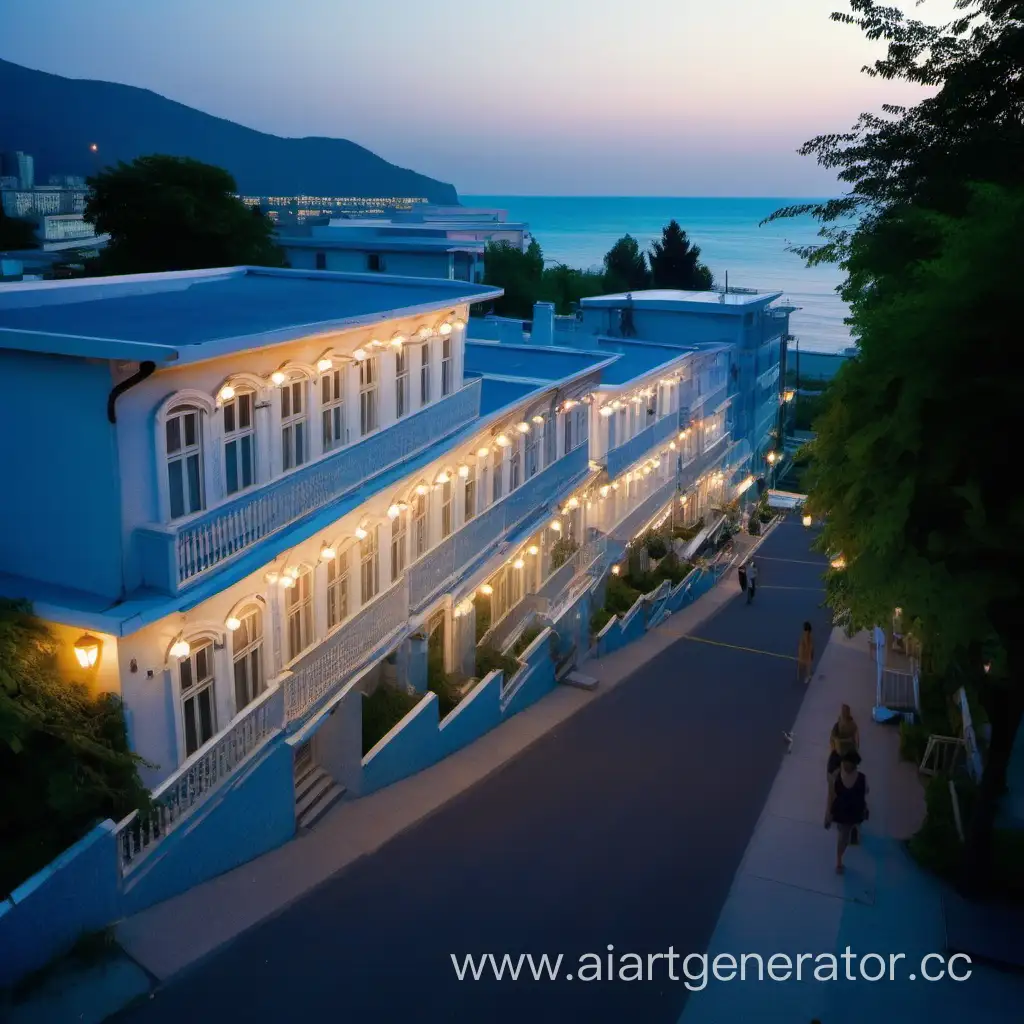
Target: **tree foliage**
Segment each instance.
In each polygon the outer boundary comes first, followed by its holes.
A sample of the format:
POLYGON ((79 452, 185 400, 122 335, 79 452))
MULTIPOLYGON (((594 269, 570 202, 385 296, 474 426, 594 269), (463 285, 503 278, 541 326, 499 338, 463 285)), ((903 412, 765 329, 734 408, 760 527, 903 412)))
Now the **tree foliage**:
POLYGON ((35 234, 35 227, 31 221, 21 218, 8 217, 0 206, 0 250, 22 250, 39 248, 39 243, 35 234))
POLYGON ((98 272, 116 274, 184 270, 240 265, 285 266, 284 254, 272 240, 273 223, 258 210, 252 211, 236 197, 237 186, 232 176, 223 169, 188 158, 152 154, 100 172, 89 180, 90 191, 84 216, 100 234, 109 233, 110 239, 98 261, 98 272))
POLYGON ((117 820, 146 802, 147 794, 137 775, 138 758, 129 751, 121 703, 111 694, 92 696, 84 686, 63 680, 56 666, 57 643, 26 603, 0 600, 0 778, 6 780, 0 805, 0 892, 7 893, 77 840, 98 821, 111 817, 117 820))
POLYGON ((642 290, 650 286, 650 274, 645 254, 634 237, 628 234, 618 240, 604 257, 604 283, 608 292, 628 292, 642 290))
POLYGON ((712 273, 708 267, 699 261, 701 250, 689 240, 686 233, 674 219, 663 229, 661 241, 653 241, 649 257, 653 287, 661 289, 710 290, 714 283, 712 273))
POLYGON ((487 283, 504 289, 504 294, 493 303, 493 312, 500 316, 532 318, 533 304, 539 299, 544 271, 543 253, 537 240, 533 238, 525 252, 507 241, 487 242, 484 255, 484 279, 487 283))

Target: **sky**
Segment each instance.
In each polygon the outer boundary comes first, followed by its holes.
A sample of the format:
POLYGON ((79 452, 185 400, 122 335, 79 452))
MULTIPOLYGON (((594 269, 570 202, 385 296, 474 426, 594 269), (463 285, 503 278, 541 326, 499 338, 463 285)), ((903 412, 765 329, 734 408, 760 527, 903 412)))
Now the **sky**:
MULTIPOLYGON (((150 89, 172 99, 256 129, 286 136, 321 135, 348 138, 403 166, 454 184, 460 193, 500 195, 815 196, 836 194, 835 177, 795 151, 808 137, 849 128, 862 110, 878 110, 883 102, 912 103, 924 95, 914 86, 868 78, 859 68, 884 52, 882 44, 867 42, 856 27, 831 22, 830 11, 847 8, 847 0, 306 0, 49 0, 43 5, 0 0, 0 58, 69 77, 103 79, 150 89)), ((950 10, 953 0, 932 0, 915 15, 936 21, 950 10)), ((890 0, 914 11, 912 0, 890 0)))

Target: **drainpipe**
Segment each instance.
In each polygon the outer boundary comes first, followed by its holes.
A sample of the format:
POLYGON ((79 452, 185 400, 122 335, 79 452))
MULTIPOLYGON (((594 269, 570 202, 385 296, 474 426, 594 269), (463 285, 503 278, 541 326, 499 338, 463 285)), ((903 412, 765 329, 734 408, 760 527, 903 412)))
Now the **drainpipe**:
POLYGON ((116 424, 116 413, 115 404, 118 397, 123 393, 152 375, 156 368, 156 362, 146 360, 140 363, 138 371, 114 387, 108 396, 107 411, 108 421, 112 424, 116 424))

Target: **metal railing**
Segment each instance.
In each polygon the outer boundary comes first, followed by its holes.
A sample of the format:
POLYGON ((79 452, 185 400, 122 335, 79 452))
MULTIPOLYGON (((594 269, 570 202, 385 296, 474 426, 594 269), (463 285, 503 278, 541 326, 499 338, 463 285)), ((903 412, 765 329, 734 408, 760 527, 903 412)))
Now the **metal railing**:
POLYGON ((365 484, 376 476, 435 443, 439 439, 479 416, 482 381, 477 377, 456 392, 354 444, 325 457, 269 485, 245 494, 179 526, 148 526, 136 530, 145 581, 150 586, 173 593, 267 537, 365 484))
POLYGON ((677 480, 675 474, 655 490, 646 496, 635 506, 620 517, 607 532, 610 537, 628 541, 633 538, 638 530, 657 514, 660 508, 674 498, 677 488, 677 480))
POLYGON ((535 514, 574 485, 578 478, 585 475, 589 466, 588 444, 584 443, 525 482, 510 494, 478 515, 411 566, 409 570, 409 603, 412 610, 420 609, 466 566, 475 561, 530 515, 535 514))
POLYGON ((604 461, 610 479, 615 479, 654 448, 674 437, 678 429, 678 418, 674 415, 668 415, 656 421, 625 442, 607 452, 604 461))
POLYGON ((231 724, 197 751, 174 773, 152 793, 150 807, 133 813, 117 824, 116 836, 122 874, 136 866, 141 858, 176 828, 184 817, 207 797, 251 755, 263 746, 283 725, 283 704, 280 688, 266 692, 235 718, 231 724))
POLYGON ((290 722, 299 719, 358 670, 376 653, 382 653, 407 625, 409 614, 409 594, 407 582, 405 577, 362 609, 332 634, 302 662, 298 663, 283 683, 285 718, 290 722))

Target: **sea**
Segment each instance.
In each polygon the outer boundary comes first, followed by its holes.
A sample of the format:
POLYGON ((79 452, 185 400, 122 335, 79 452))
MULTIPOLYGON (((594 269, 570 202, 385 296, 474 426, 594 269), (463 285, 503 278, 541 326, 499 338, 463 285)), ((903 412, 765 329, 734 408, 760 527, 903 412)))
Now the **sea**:
POLYGON ((820 200, 782 197, 756 198, 550 197, 461 195, 460 200, 466 206, 496 207, 508 211, 509 220, 526 222, 542 249, 547 263, 562 263, 583 269, 599 267, 605 254, 623 234, 632 234, 646 250, 670 220, 675 219, 701 249, 701 260, 712 269, 717 284, 741 287, 783 292, 785 299, 799 310, 791 316, 791 331, 803 349, 836 353, 853 344, 844 319, 848 309, 835 291, 843 278, 838 266, 809 267, 788 247, 816 243, 818 226, 812 217, 792 218, 761 226, 762 220, 781 207, 820 200))

